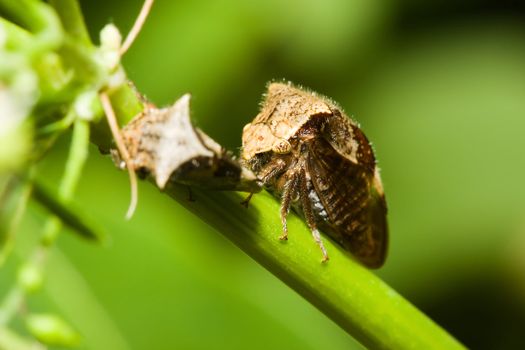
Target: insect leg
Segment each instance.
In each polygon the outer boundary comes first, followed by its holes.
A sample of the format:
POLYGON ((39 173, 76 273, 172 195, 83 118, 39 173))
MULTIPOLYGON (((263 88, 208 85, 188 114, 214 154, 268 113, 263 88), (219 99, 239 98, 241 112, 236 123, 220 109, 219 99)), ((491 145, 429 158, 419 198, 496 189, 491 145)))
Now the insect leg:
POLYGON ((254 194, 253 192, 250 192, 248 196, 243 200, 239 203, 242 205, 246 208, 248 208, 249 204, 249 203, 251 199, 254 194))
POLYGON ((282 195, 280 213, 283 230, 283 234, 278 238, 282 240, 287 240, 288 238, 287 220, 287 216, 289 212, 290 206, 292 199, 296 196, 298 189, 299 176, 294 171, 289 177, 286 182, 284 186, 284 190, 282 195))
POLYGON ((194 199, 193 193, 191 187, 188 186, 187 188, 188 190, 188 201, 193 202, 195 202, 195 197, 194 199))
MULTIPOLYGON (((265 185, 276 177, 282 174, 286 167, 286 163, 282 159, 278 159, 271 162, 264 167, 261 171, 261 175, 259 175, 259 179, 261 180, 263 185, 265 185)), ((249 203, 254 193, 252 191, 240 204, 248 208, 249 203)))
POLYGON ((320 248, 323 254, 323 258, 322 262, 325 262, 330 259, 322 241, 315 220, 309 196, 308 195, 308 191, 306 174, 303 168, 299 176, 299 195, 301 202, 303 211, 307 224, 310 229, 312 233, 313 238, 320 248))
POLYGON ((280 175, 286 170, 287 166, 286 162, 284 160, 280 159, 276 159, 268 164, 261 170, 260 175, 261 173, 260 178, 264 185, 268 184, 271 181, 275 178, 280 175))

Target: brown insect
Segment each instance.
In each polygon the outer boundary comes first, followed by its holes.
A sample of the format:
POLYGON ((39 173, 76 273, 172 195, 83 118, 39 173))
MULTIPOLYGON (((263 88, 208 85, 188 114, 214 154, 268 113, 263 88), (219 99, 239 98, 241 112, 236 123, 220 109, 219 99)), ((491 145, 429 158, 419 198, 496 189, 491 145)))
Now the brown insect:
MULTIPOLYGON (((164 108, 157 108, 145 101, 146 109, 133 119, 121 132, 124 143, 129 153, 132 168, 143 176, 152 176, 159 188, 163 189, 171 182, 208 189, 256 192, 261 191, 260 182, 250 170, 245 168, 228 152, 201 130, 193 126, 190 117, 190 94, 185 94, 171 106, 164 108)), ((114 161, 120 168, 125 166, 117 150, 112 150, 114 161)))
POLYGON ((303 214, 315 240, 321 249, 324 261, 328 260, 328 255, 320 236, 318 226, 346 249, 353 253, 363 264, 371 268, 379 268, 385 261, 388 238, 386 215, 387 210, 382 184, 371 145, 356 123, 345 115, 340 108, 328 99, 285 83, 271 83, 260 112, 252 122, 244 127, 242 157, 243 164, 253 170, 270 192, 282 199, 280 212, 283 229, 280 239, 287 240, 288 234, 286 218, 291 205, 298 212, 303 214))

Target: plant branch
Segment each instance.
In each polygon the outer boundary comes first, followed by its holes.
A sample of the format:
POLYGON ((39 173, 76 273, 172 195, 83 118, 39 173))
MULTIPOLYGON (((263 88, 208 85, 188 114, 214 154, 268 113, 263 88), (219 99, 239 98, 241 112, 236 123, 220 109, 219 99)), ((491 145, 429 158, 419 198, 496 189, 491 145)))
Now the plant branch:
POLYGON ((6 192, 16 192, 5 196, 10 198, 0 198, 0 211, 3 215, 0 215, 0 222, 5 222, 5 227, 0 228, 0 267, 2 267, 13 247, 15 234, 26 208, 28 200, 30 196, 32 187, 30 182, 19 183, 18 179, 14 177, 9 179, 8 187, 13 187, 6 190, 6 192))
POLYGON ((55 9, 59 16, 64 29, 68 34, 72 38, 81 42, 83 45, 90 46, 91 42, 83 17, 79 3, 77 1, 67 0, 51 0, 50 3, 55 9))
POLYGON ((45 50, 58 47, 61 43, 63 38, 63 31, 58 17, 53 9, 47 3, 25 0, 4 0, 0 2, 0 13, 4 13, 11 17, 11 20, 16 22, 36 35, 36 39, 28 49, 33 54, 37 54, 45 50))
POLYGON ((267 193, 255 195, 248 210, 239 205, 242 196, 232 193, 194 191, 196 202, 187 201, 185 188, 177 187, 168 188, 168 194, 224 235, 245 252, 313 304, 365 346, 375 349, 461 349, 463 346, 370 271, 354 260, 350 255, 324 236, 323 240, 330 255, 330 262, 323 264, 317 247, 306 225, 294 216, 289 221, 290 240, 283 242, 278 239, 281 229, 278 202, 267 193))

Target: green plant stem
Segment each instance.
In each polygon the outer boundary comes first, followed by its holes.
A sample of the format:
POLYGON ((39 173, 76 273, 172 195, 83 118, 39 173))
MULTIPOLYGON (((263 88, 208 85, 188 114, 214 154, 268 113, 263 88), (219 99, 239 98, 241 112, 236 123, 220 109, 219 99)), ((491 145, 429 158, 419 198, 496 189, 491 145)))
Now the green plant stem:
MULTIPOLYGON (((9 213, 10 217, 7 222, 5 228, 0 227, 0 267, 2 267, 10 253, 13 247, 15 234, 26 208, 28 200, 29 199, 32 187, 30 182, 26 181, 20 184, 18 179, 12 177, 9 184, 18 187, 18 191, 14 190, 16 198, 14 199, 15 203, 12 208, 4 208, 3 206, 7 205, 3 200, 7 201, 7 198, 0 198, 1 209, 6 212, 9 213), (1 232, 4 228, 7 232, 1 232), (14 185, 15 182, 19 184, 14 185)), ((0 216, 0 220, 6 219, 0 216)), ((11 189, 6 190, 10 191, 11 189)))
MULTIPOLYGON (((22 308, 25 298, 27 292, 21 284, 19 283, 13 285, 0 304, 0 328, 6 327, 11 320, 22 308)), ((39 244, 33 251, 28 261, 35 266, 41 267, 44 263, 47 256, 47 248, 39 244)))
POLYGON ((67 202, 72 198, 75 188, 80 178, 83 167, 87 159, 88 155, 90 128, 89 124, 86 120, 78 119, 74 123, 72 141, 71 140, 70 150, 64 173, 60 186, 58 194, 60 199, 67 202))
POLYGON ((5 296, 3 301, 0 307, 0 328, 6 326, 9 321, 19 309, 23 302, 24 297, 24 293, 21 287, 16 285, 11 288, 7 295, 5 296))
POLYGON ((31 32, 35 34, 35 40, 32 46, 28 48, 31 54, 37 54, 45 50, 56 48, 61 44, 63 37, 63 30, 56 12, 47 4, 41 1, 21 0, 2 0, 0 3, 0 13, 5 13, 11 20, 20 24, 31 32))
POLYGON ((91 46, 91 41, 83 17, 79 3, 73 0, 51 0, 50 3, 59 15, 63 27, 70 37, 81 42, 84 46, 91 46))
POLYGON ((278 239, 282 229, 279 217, 279 203, 267 193, 256 194, 247 210, 239 204, 243 197, 238 194, 194 190, 195 202, 187 201, 187 189, 181 186, 168 187, 167 193, 203 220, 223 234, 246 253, 295 290, 329 317, 364 345, 373 349, 464 349, 461 344, 371 272, 357 262, 346 252, 327 238, 323 237, 330 259, 327 263, 321 263, 322 255, 305 224, 293 214, 289 221, 289 240, 284 242, 278 239))
POLYGON ((61 119, 57 121, 40 128, 36 130, 37 135, 51 135, 55 134, 56 135, 65 131, 72 125, 76 118, 76 114, 69 112, 66 116, 61 119))

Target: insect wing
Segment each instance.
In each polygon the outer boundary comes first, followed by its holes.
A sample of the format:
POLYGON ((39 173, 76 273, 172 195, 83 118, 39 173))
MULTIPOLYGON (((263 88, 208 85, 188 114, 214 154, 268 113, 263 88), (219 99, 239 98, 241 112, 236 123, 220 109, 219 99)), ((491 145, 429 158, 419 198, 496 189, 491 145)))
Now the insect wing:
POLYGON ((329 221, 325 223, 328 233, 353 254, 365 265, 371 268, 379 268, 385 261, 388 237, 386 219, 386 205, 379 180, 374 172, 342 156, 324 139, 318 138, 312 142, 308 150, 307 167, 315 190, 328 215, 329 221))

